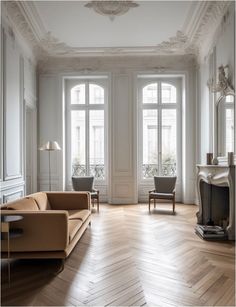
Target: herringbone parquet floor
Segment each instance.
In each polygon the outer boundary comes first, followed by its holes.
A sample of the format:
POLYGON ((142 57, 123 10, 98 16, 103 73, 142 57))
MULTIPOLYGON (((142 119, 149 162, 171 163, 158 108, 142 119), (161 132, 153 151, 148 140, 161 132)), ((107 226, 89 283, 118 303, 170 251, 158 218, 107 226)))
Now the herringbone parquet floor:
POLYGON ((100 213, 93 213, 92 227, 87 230, 66 262, 64 271, 57 275, 55 273, 60 266, 60 261, 54 260, 25 260, 13 261, 11 267, 11 288, 8 287, 7 278, 6 263, 2 262, 2 305, 61 306, 69 305, 82 306, 177 306, 235 306, 235 255, 234 242, 215 242, 203 241, 194 233, 196 207, 177 204, 175 216, 169 214, 167 205, 158 206, 158 209, 149 214, 147 205, 132 205, 116 206, 102 205, 100 213))

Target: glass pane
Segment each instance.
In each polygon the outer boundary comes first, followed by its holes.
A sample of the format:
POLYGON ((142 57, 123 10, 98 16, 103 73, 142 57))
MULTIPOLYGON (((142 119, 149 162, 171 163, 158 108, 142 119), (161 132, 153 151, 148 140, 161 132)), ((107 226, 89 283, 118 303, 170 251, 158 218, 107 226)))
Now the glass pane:
POLYGON ((234 109, 232 108, 226 108, 226 129, 225 133, 226 133, 225 137, 226 143, 226 153, 229 152, 234 152, 234 109))
POLYGON ((71 104, 85 104, 85 84, 82 84, 78 85, 71 89, 71 104))
POLYGON ((105 178, 104 167, 104 110, 91 110, 89 113, 89 118, 90 140, 90 155, 89 159, 90 169, 90 175, 91 175, 98 179, 103 179, 105 178))
POLYGON ((157 126, 157 110, 143 110, 143 159, 142 170, 143 178, 145 179, 149 178, 153 178, 153 176, 158 174, 158 150, 157 131, 158 127, 157 126))
POLYGON ((234 96, 232 95, 227 95, 226 97, 226 101, 225 99, 226 103, 233 103, 234 101, 234 96))
POLYGON ((162 103, 176 103, 176 87, 172 86, 171 84, 163 83, 162 82, 161 87, 162 103))
POLYGON ((148 85, 143 88, 143 102, 144 104, 149 103, 157 103, 157 89, 158 91, 157 83, 153 83, 148 85))
POLYGON ((162 175, 165 176, 171 176, 176 175, 176 110, 162 110, 162 175))
POLYGON ((104 89, 102 87, 95 84, 89 84, 89 103, 92 104, 104 104, 104 89))
POLYGON ((86 174, 85 159, 85 111, 71 111, 71 150, 72 172, 72 176, 83 176, 86 174))

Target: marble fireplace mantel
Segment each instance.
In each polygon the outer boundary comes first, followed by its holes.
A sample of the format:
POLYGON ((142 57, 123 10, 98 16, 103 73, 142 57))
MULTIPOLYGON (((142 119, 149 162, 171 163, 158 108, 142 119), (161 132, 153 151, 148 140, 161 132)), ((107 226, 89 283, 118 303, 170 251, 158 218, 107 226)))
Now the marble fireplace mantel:
POLYGON ((235 166, 221 165, 197 165, 197 191, 199 203, 199 210, 197 214, 197 222, 202 225, 203 217, 203 206, 202 202, 200 184, 203 180, 205 183, 221 187, 229 187, 229 223, 226 229, 228 235, 228 239, 233 240, 235 239, 235 166))

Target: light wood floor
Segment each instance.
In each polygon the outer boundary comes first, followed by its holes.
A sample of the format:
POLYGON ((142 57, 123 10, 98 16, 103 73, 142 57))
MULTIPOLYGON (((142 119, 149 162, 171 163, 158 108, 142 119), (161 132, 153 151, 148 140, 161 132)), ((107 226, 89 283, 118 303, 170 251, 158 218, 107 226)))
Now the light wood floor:
POLYGON ((235 306, 235 253, 234 242, 208 242, 201 239, 194 233, 196 206, 176 205, 176 216, 168 214, 168 210, 172 207, 167 205, 158 206, 158 210, 148 214, 148 205, 135 205, 117 206, 101 205, 101 210, 99 214, 93 213, 92 227, 87 230, 65 263, 65 269, 58 275, 54 274, 60 266, 60 261, 52 260, 21 260, 12 262, 12 279, 10 289, 7 283, 7 272, 5 262, 2 263, 2 305, 61 306, 66 305, 111 306, 142 306, 146 305, 165 306, 235 306), (159 210, 164 207, 164 211, 159 210))

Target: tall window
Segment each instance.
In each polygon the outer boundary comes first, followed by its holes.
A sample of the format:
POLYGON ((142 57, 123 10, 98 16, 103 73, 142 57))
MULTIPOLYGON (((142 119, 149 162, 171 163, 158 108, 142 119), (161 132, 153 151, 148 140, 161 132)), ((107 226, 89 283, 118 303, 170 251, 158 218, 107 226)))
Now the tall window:
POLYGON ((140 117, 139 142, 141 148, 139 160, 140 170, 140 176, 141 180, 145 180, 151 178, 156 175, 172 176, 177 174, 177 165, 178 147, 177 136, 180 123, 178 112, 179 106, 178 91, 178 87, 175 82, 161 80, 149 81, 141 78, 139 85, 140 117))
POLYGON ((95 179, 104 180, 106 176, 105 163, 105 135, 104 137, 105 129, 105 98, 106 94, 105 89, 104 82, 95 80, 78 80, 76 81, 72 79, 67 81, 67 85, 68 119, 67 131, 68 130, 67 138, 68 144, 68 176, 87 176, 91 175, 95 177, 95 179))

